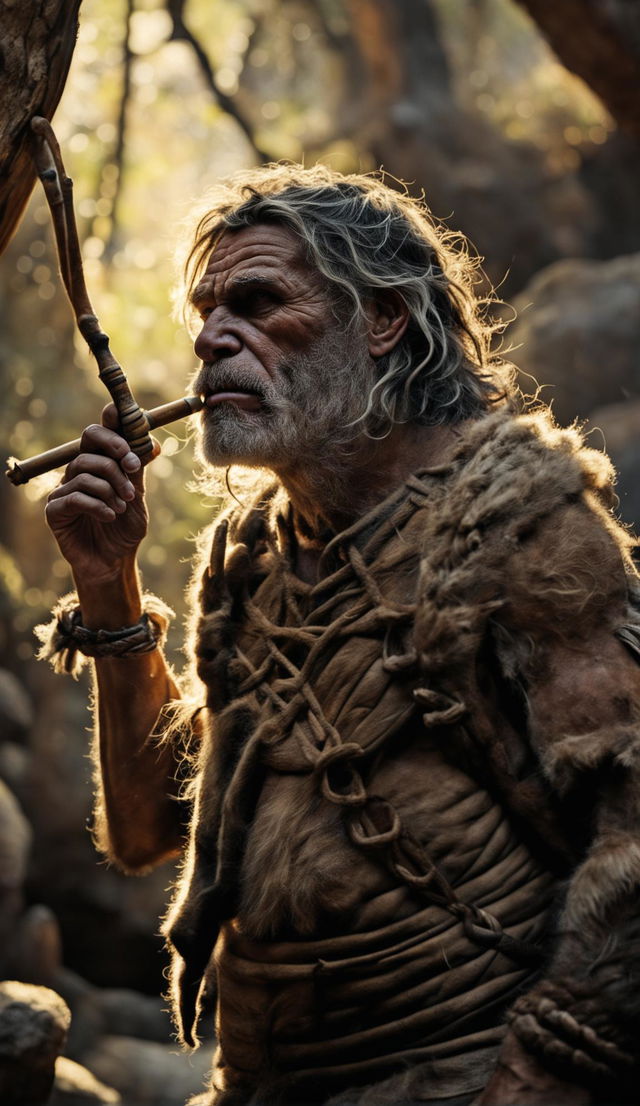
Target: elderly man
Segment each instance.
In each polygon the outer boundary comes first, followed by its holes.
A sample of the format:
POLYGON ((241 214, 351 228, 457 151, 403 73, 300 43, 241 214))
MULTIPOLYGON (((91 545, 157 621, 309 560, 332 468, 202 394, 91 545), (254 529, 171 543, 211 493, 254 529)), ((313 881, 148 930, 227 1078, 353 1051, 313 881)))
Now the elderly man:
POLYGON ((470 260, 416 203, 373 178, 272 166, 229 184, 197 227, 185 272, 190 305, 199 316, 197 389, 204 399, 200 449, 208 466, 244 465, 264 470, 252 495, 217 519, 203 541, 195 576, 192 681, 180 690, 159 649, 167 617, 161 602, 142 594, 134 557, 146 527, 142 472, 107 409, 105 424, 84 431, 83 450, 46 506, 48 521, 74 574, 78 596, 60 606, 49 650, 68 667, 78 651, 96 657, 99 844, 122 868, 138 872, 186 848, 184 874, 165 929, 174 957, 173 991, 181 1036, 193 1045, 197 1018, 215 1002, 219 1048, 206 1103, 480 1103, 485 1106, 635 1101, 638 947, 640 700, 638 584, 629 555, 630 540, 611 518, 611 469, 604 455, 585 449, 576 431, 559 431, 545 411, 517 415, 510 373, 490 353, 491 330, 473 297, 470 260))

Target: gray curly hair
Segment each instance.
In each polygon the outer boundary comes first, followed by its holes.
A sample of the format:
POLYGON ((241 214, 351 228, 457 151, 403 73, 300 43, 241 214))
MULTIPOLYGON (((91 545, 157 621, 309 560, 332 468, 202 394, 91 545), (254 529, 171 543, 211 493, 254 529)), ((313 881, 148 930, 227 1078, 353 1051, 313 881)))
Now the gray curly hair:
POLYGON ((492 350, 494 333, 503 328, 489 317, 490 298, 478 299, 473 288, 478 281, 479 260, 471 255, 465 238, 434 221, 423 202, 386 185, 381 174, 342 174, 320 165, 311 168, 290 164, 272 164, 241 173, 226 181, 206 197, 207 208, 190 239, 181 293, 187 320, 189 298, 221 233, 261 224, 280 224, 302 240, 308 261, 324 276, 336 302, 345 308, 345 317, 363 318, 366 304, 386 289, 400 294, 409 309, 410 321, 404 337, 391 352, 377 359, 378 373, 362 418, 370 434, 383 437, 394 424, 412 421, 426 425, 453 423, 481 414, 515 394, 514 369, 492 350))

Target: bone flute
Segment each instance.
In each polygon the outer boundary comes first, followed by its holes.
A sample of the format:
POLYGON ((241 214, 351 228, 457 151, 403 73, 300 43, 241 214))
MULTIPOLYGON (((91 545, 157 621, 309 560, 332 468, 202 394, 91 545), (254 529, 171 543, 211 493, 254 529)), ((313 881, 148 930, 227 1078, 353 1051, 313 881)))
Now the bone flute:
MULTIPOLYGON (((71 441, 63 444, 27 459, 19 461, 10 457, 5 474, 13 485, 23 485, 33 478, 67 464, 81 453, 81 437, 71 441)), ((204 401, 198 396, 190 396, 173 401, 143 412, 147 419, 150 430, 164 426, 196 413, 202 409, 204 401)))

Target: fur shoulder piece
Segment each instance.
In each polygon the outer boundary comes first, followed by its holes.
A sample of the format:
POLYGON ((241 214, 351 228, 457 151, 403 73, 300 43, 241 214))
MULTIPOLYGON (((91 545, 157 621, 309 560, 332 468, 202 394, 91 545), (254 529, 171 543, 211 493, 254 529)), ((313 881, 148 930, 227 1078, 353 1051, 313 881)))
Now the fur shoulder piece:
POLYGON ((458 667, 474 654, 485 632, 488 618, 514 602, 513 582, 520 564, 527 570, 520 573, 523 593, 529 583, 542 605, 535 610, 551 630, 558 621, 584 609, 594 589, 593 564, 600 562, 604 594, 615 576, 614 588, 626 590, 625 573, 634 574, 629 552, 632 540, 609 513, 615 501, 612 465, 605 454, 586 447, 578 429, 559 429, 545 409, 525 416, 500 412, 471 425, 451 461, 441 469, 442 485, 426 523, 418 589, 416 643, 424 668, 433 672, 458 667), (556 541, 549 541, 543 557, 535 542, 546 526, 556 541))

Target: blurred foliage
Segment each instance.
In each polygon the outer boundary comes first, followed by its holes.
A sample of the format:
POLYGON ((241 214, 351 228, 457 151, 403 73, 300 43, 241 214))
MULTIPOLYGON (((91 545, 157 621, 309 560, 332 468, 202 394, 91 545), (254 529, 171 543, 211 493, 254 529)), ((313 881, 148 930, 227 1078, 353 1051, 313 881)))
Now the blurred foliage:
POLYGON ((532 143, 544 153, 551 172, 561 173, 579 168, 581 158, 606 141, 616 126, 601 102, 581 80, 567 71, 552 53, 533 22, 523 9, 508 0, 435 0, 460 102, 485 115, 511 140, 532 143))
MULTIPOLYGON (((257 153, 233 117, 222 110, 207 85, 191 43, 175 40, 168 6, 160 0, 138 0, 128 25, 125 0, 83 0, 78 45, 55 125, 75 187, 89 290, 102 323, 143 407, 183 395, 194 360, 188 337, 172 315, 173 248, 191 204, 218 177, 255 162, 257 153), (123 60, 129 56, 130 91, 122 104, 123 60)), ((333 0, 192 0, 185 7, 185 18, 208 56, 218 84, 253 130, 254 143, 273 157, 324 159, 340 170, 373 168, 371 156, 346 123, 351 92, 350 4, 333 0)), ((98 419, 105 397, 89 354, 73 332, 70 313, 56 275, 48 213, 39 189, 0 267, 0 371, 3 387, 3 431, 7 452, 21 457, 78 435, 83 425, 98 419)), ((554 172, 576 169, 583 148, 603 143, 613 124, 599 102, 555 61, 534 27, 511 0, 434 0, 457 94, 464 106, 488 115, 509 141, 532 143, 544 151, 554 172)), ((181 614, 191 537, 210 516, 212 505, 190 490, 192 460, 184 423, 159 434, 164 452, 148 472, 152 527, 141 557, 146 585, 164 596, 181 614)), ((45 615, 55 596, 70 585, 68 570, 56 554, 41 517, 44 478, 25 489, 2 489, 0 533, 6 594, 15 614, 5 650, 16 635, 18 656, 26 661, 32 654, 31 626, 45 615)), ((172 643, 180 640, 179 619, 172 643)))

